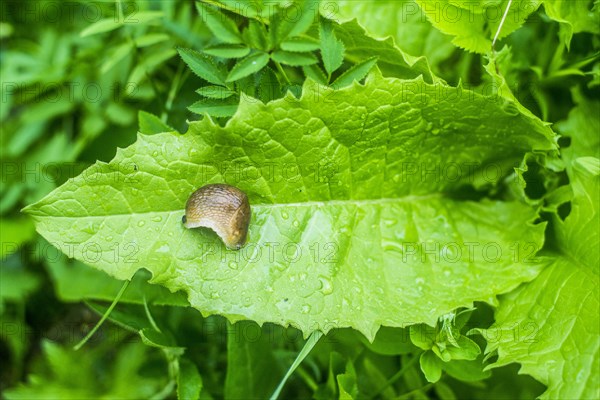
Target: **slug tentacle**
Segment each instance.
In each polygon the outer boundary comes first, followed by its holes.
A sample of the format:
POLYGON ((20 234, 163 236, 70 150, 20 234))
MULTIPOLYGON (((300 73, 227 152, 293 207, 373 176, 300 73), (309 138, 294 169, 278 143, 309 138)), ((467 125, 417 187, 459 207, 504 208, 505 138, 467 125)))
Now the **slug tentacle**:
POLYGON ((215 231, 229 249, 239 249, 245 244, 251 215, 250 205, 246 194, 236 187, 225 184, 208 184, 196 190, 189 198, 186 204, 186 213, 182 218, 182 222, 186 228, 206 227, 215 231))

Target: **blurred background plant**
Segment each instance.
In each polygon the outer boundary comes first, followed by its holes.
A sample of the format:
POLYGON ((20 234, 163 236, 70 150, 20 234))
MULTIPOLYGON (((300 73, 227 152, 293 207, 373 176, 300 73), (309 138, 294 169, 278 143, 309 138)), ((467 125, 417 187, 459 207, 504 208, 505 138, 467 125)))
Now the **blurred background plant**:
MULTIPOLYGON (((297 96, 306 77, 337 87, 362 79, 388 47, 379 54, 362 54, 325 22, 308 20, 287 26, 281 12, 290 5, 281 1, 267 16, 244 15, 226 2, 198 5, 188 1, 64 2, 31 0, 1 2, 0 38, 2 183, 0 193, 2 264, 0 286, 0 357, 3 361, 0 389, 6 398, 56 397, 185 398, 241 398, 250 393, 257 398, 268 398, 304 342, 299 331, 267 324, 261 328, 249 321, 231 325, 218 316, 206 318, 187 306, 185 296, 147 283, 150 274, 138 273, 105 324, 82 350, 75 352, 71 347, 87 334, 120 290, 121 283, 79 262, 70 260, 36 234, 32 221, 18 212, 97 161, 109 161, 118 149, 134 142, 138 131, 149 134, 166 130, 187 131, 187 121, 209 116, 223 123, 233 114, 243 93, 265 101, 284 96, 288 89, 297 96)), ((382 329, 372 344, 350 329, 337 330, 322 340, 298 370, 284 392, 299 397, 332 398, 368 393, 382 397, 493 398, 528 398, 538 396, 545 388, 530 377, 518 375, 515 365, 484 373, 480 370, 458 370, 441 349, 461 348, 451 335, 439 340, 440 330, 450 332, 453 321, 444 320, 437 328, 382 329), (424 339, 422 333, 431 331, 432 338, 424 339)), ((497 68, 521 104, 548 123, 565 119, 575 104, 570 88, 577 85, 584 94, 593 98, 600 82, 598 26, 556 22, 557 11, 549 3, 533 12, 520 28, 497 44, 497 68)), ((321 13, 339 22, 355 17, 372 36, 391 36, 412 64, 428 63, 434 73, 449 83, 475 87, 491 82, 485 55, 453 45, 453 37, 418 14, 420 0, 376 2, 343 1, 321 4, 321 13)), ((461 314, 459 331, 475 313, 478 328, 488 327, 493 321, 492 308, 479 304, 476 310, 461 314)), ((463 338, 462 342, 472 350, 467 357, 457 349, 455 358, 474 360, 485 345, 463 338)), ((403 74, 384 62, 378 65, 385 75, 403 74)), ((522 176, 532 182, 541 179, 530 172, 522 176)))

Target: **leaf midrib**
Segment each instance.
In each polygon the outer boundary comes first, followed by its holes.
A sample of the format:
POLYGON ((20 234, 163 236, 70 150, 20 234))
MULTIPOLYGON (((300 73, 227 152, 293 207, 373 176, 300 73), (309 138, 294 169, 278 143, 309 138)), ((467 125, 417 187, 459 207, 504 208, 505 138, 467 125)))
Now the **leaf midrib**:
MULTIPOLYGON (((261 204, 250 205, 253 210, 259 209, 287 208, 300 207, 309 207, 320 208, 339 205, 344 206, 351 204, 361 205, 402 203, 423 201, 436 198, 443 198, 442 193, 436 193, 425 195, 411 195, 395 198, 368 199, 358 200, 339 200, 317 201, 311 201, 291 203, 261 204)), ((116 213, 97 215, 86 215, 74 216, 54 215, 45 213, 25 212, 34 217, 43 217, 64 219, 87 218, 103 218, 151 214, 149 215, 169 213, 185 213, 185 209, 181 208, 180 209, 142 212, 122 213, 116 213)))

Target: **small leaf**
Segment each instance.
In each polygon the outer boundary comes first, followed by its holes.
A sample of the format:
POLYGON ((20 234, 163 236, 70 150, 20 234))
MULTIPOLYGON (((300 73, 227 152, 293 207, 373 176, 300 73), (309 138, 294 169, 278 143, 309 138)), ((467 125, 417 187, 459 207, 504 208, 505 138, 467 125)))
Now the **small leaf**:
POLYGON ((317 59, 313 54, 309 53, 297 53, 279 50, 272 53, 271 57, 274 61, 285 64, 293 66, 305 66, 315 64, 319 61, 317 59))
POLYGON ((313 23, 315 19, 319 14, 319 9, 318 0, 306 0, 294 3, 290 2, 288 7, 283 7, 271 17, 270 24, 270 32, 273 43, 279 43, 291 36, 296 36, 302 34, 308 30, 313 23))
POLYGON ((302 67, 304 74, 319 83, 323 85, 327 85, 328 83, 328 79, 324 72, 322 70, 317 64, 312 64, 314 65, 306 66, 302 67))
POLYGON ((146 134, 153 134, 165 132, 176 132, 176 130, 164 122, 159 118, 153 114, 141 110, 138 112, 139 128, 139 132, 146 134))
POLYGON ((475 360, 452 360, 451 362, 443 363, 442 366, 443 370, 449 375, 456 379, 464 381, 473 382, 483 380, 491 376, 491 371, 483 371, 483 365, 481 359, 475 360))
POLYGON ((195 103, 188 107, 189 110, 195 113, 200 114, 207 114, 216 117, 230 117, 234 115, 237 109, 238 105, 238 99, 236 98, 223 100, 219 99, 211 99, 207 98, 199 101, 195 103))
POLYGON ((430 351, 426 351, 420 355, 420 365, 421 369, 425 376, 428 382, 434 383, 438 381, 441 377, 442 369, 442 363, 438 357, 434 353, 430 351))
POLYGON ((156 34, 149 34, 141 36, 135 39, 135 44, 138 48, 150 46, 167 40, 169 39, 169 35, 161 33, 156 34))
POLYGON ((104 62, 101 67, 100 72, 105 73, 110 70, 113 66, 117 64, 131 52, 132 48, 132 45, 129 41, 122 44, 115 49, 112 53, 104 62))
POLYGON ((277 98, 281 97, 281 84, 278 79, 276 75, 272 69, 267 67, 261 71, 258 86, 258 98, 264 103, 266 103, 277 98))
POLYGON ((253 48, 254 48, 266 51, 270 50, 271 46, 269 36, 267 32, 264 24, 258 21, 254 20, 250 20, 248 27, 244 30, 243 35, 245 42, 253 48))
POLYGON ((378 60, 375 56, 371 58, 353 66, 346 71, 335 80, 331 85, 337 89, 351 85, 354 80, 359 81, 365 77, 378 60))
POLYGON ((345 49, 341 40, 337 39, 332 27, 331 21, 324 19, 322 19, 319 29, 321 44, 321 54, 324 66, 329 76, 330 75, 341 66, 342 62, 343 62, 345 49))
POLYGON ((103 19, 96 22, 92 24, 80 32, 80 36, 85 37, 97 34, 112 31, 124 25, 123 21, 117 21, 112 18, 106 18, 108 19, 103 19))
POLYGON ((219 86, 205 86, 195 91, 199 94, 205 97, 216 99, 224 99, 229 97, 235 94, 235 92, 225 87, 219 86))
POLYGON ((409 329, 410 331, 410 339, 414 345, 424 350, 429 350, 434 346, 436 335, 436 329, 428 325, 424 324, 417 324, 415 325, 411 325, 409 329))
POLYGON ((223 86, 225 86, 224 77, 222 72, 213 61, 211 58, 193 50, 181 48, 177 50, 183 60, 197 76, 211 83, 223 86))
POLYGON ((213 46, 203 49, 204 53, 217 57, 228 58, 240 58, 246 56, 250 52, 250 48, 244 45, 228 44, 222 44, 213 46))
POLYGON ((288 19, 295 22, 290 31, 288 36, 296 36, 305 33, 310 27, 319 15, 319 0, 304 0, 299 8, 295 7, 299 15, 293 15, 293 11, 287 11, 287 17, 288 19))
POLYGON ((156 19, 162 18, 165 14, 161 11, 139 11, 125 17, 124 23, 129 25, 138 24, 143 24, 147 23, 156 19))
POLYGON ((280 44, 281 49, 283 50, 297 52, 304 52, 313 51, 319 49, 320 45, 318 41, 312 38, 304 37, 296 37, 287 39, 280 44))
POLYGON ((446 349, 450 355, 453 360, 472 360, 476 359, 481 352, 481 350, 475 342, 464 335, 461 335, 457 340, 459 347, 449 346, 446 349))
POLYGON ((242 39, 239 30, 235 23, 224 14, 217 9, 197 1, 196 5, 201 18, 216 37, 222 41, 228 43, 242 43, 242 39))
POLYGON ((198 399, 203 386, 202 379, 195 364, 186 358, 182 357, 178 360, 179 364, 179 371, 177 377, 177 398, 181 400, 198 399))
POLYGON ((237 63, 230 72, 226 79, 226 82, 231 82, 239 79, 254 73, 262 69, 268 63, 269 59, 269 54, 262 52, 258 52, 248 56, 237 63))

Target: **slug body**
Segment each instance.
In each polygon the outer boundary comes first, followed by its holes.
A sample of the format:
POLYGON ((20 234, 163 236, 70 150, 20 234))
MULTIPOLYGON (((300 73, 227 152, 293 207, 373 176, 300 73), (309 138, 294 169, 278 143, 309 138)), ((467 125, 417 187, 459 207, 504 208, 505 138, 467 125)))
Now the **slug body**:
POLYGON ((186 212, 182 220, 186 228, 206 227, 212 229, 222 240, 229 249, 240 249, 245 243, 251 215, 250 205, 246 194, 234 186, 223 184, 208 184, 196 190, 189 198, 186 204, 186 212))

